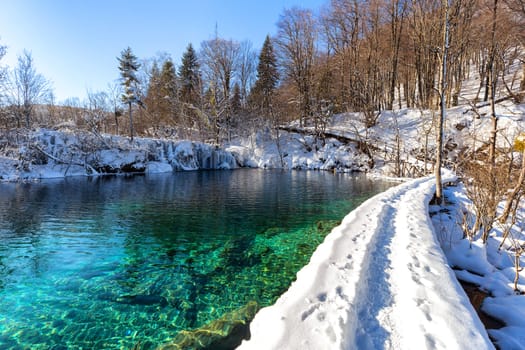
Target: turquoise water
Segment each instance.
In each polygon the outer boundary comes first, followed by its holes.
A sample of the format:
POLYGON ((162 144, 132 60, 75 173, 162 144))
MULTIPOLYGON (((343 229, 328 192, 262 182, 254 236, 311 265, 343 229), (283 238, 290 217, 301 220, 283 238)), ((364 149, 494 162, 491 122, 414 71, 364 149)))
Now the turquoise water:
POLYGON ((228 317, 235 318, 249 306, 261 307, 273 303, 289 286, 298 270, 307 263, 314 249, 348 212, 370 196, 387 188, 390 184, 325 172, 292 172, 250 170, 190 172, 129 177, 77 178, 22 184, 0 183, 0 349, 152 349, 171 342, 186 331, 195 330, 228 317))

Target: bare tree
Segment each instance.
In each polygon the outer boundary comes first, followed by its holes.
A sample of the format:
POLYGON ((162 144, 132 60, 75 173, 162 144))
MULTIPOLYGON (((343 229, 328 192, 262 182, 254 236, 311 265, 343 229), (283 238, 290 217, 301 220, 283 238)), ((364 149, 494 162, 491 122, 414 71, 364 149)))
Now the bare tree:
POLYGON ((88 91, 84 109, 85 111, 84 119, 90 131, 99 137, 101 132, 107 132, 107 125, 108 117, 111 112, 111 104, 109 95, 103 91, 96 92, 88 91))
POLYGON ((475 216, 475 221, 470 225, 465 226, 466 229, 465 234, 469 237, 476 237, 480 232, 483 243, 486 243, 496 218, 496 213, 499 203, 507 191, 508 183, 508 179, 505 170, 508 164, 498 164, 495 180, 491 175, 492 168, 483 162, 472 160, 466 160, 462 166, 462 172, 468 181, 464 181, 467 195, 472 202, 475 216))
MULTIPOLYGON (((515 48, 514 49, 515 55, 522 68, 521 72, 521 80, 519 83, 519 90, 518 94, 513 96, 516 102, 519 103, 523 102, 525 98, 525 51, 522 49, 525 45, 525 0, 516 0, 516 4, 508 7, 507 13, 510 14, 510 20, 504 21, 511 30, 512 40, 515 48)), ((514 77, 515 77, 520 75, 517 71, 514 77)))
POLYGON ((363 22, 361 6, 361 2, 357 0, 331 0, 330 5, 322 14, 320 20, 329 54, 334 52, 334 65, 333 69, 337 72, 338 77, 336 85, 339 91, 338 102, 341 111, 345 111, 351 107, 350 105, 353 98, 350 94, 350 87, 353 86, 353 73, 356 69, 360 53, 363 22))
POLYGON ((523 195, 525 180, 525 133, 521 133, 515 140, 514 145, 514 150, 521 152, 521 166, 518 178, 511 192, 507 194, 506 203, 503 212, 499 218, 500 223, 505 223, 514 207, 519 207, 519 205, 514 203, 518 202, 519 204, 519 200, 523 195))
POLYGON ((208 85, 208 91, 210 98, 210 109, 212 116, 215 133, 215 143, 220 144, 220 133, 222 129, 226 130, 228 140, 231 136, 231 127, 232 127, 230 99, 234 83, 234 79, 239 67, 239 53, 240 47, 239 43, 233 40, 228 40, 220 38, 217 33, 213 39, 205 41, 201 44, 201 48, 200 55, 204 73, 207 79, 208 85))
POLYGON ((436 147, 436 162, 435 167, 436 187, 435 200, 437 204, 441 204, 443 198, 442 188, 441 173, 443 150, 443 131, 446 109, 447 71, 447 64, 449 45, 449 0, 442 0, 443 22, 442 32, 443 38, 440 59, 440 88, 439 92, 440 98, 440 116, 438 120, 436 147))
POLYGON ((314 76, 314 68, 316 52, 317 28, 317 24, 310 10, 294 7, 284 11, 277 24, 278 32, 276 40, 276 45, 284 72, 287 77, 293 81, 299 95, 300 125, 304 126, 312 111, 311 99, 312 95, 311 89, 313 84, 314 76))
POLYGON ((83 116, 83 105, 78 97, 71 97, 64 100, 61 104, 62 106, 60 110, 61 118, 65 121, 76 126, 76 127, 83 126, 84 121, 83 116))
POLYGON ((27 128, 31 127, 31 123, 34 112, 35 105, 43 103, 47 101, 52 91, 50 82, 42 75, 36 72, 32 56, 29 51, 24 50, 22 54, 18 56, 17 66, 12 71, 9 78, 7 96, 8 102, 13 108, 18 129, 22 123, 23 118, 27 128))
POLYGON ((203 69, 209 81, 216 83, 219 90, 220 98, 225 100, 229 99, 231 91, 233 87, 233 79, 238 67, 239 43, 233 40, 222 39, 216 34, 215 38, 205 41, 201 45, 201 58, 204 65, 203 69))
POLYGON ((401 42, 404 26, 405 18, 407 14, 408 4, 408 0, 391 0, 388 9, 390 17, 391 37, 390 42, 392 55, 391 56, 391 75, 389 95, 387 103, 387 108, 392 110, 395 97, 395 89, 398 84, 399 59, 401 47, 401 42))
MULTIPOLYGON (((0 87, 4 86, 3 85, 3 83, 7 76, 7 68, 0 65, 0 87)), ((7 52, 7 50, 6 46, 0 45, 0 62, 7 52)), ((1 89, 0 91, 1 93, 1 89)))
POLYGON ((120 97, 122 93, 121 85, 117 83, 111 83, 113 84, 108 84, 107 91, 108 98, 113 114, 115 125, 114 131, 117 136, 119 133, 119 117, 122 116, 122 111, 120 107, 120 97))
POLYGON ((257 66, 257 56, 256 52, 252 49, 252 43, 248 41, 242 41, 239 46, 238 69, 238 77, 241 96, 241 103, 243 108, 246 108, 247 98, 249 92, 254 82, 256 74, 257 66))
POLYGON ((437 54, 442 46, 442 38, 434 33, 441 33, 441 22, 439 14, 442 6, 441 2, 436 0, 420 0, 422 1, 411 0, 412 4, 412 9, 409 24, 410 49, 411 49, 413 58, 410 63, 414 65, 414 69, 409 69, 408 74, 416 79, 412 83, 414 96, 410 99, 414 100, 419 107, 427 108, 435 106, 434 99, 437 86, 436 79, 439 75, 439 58, 437 54))
MULTIPOLYGON (((498 14, 498 0, 493 0, 492 13, 489 59, 487 66, 487 91, 489 91, 491 111, 491 128, 489 140, 489 164, 490 170, 489 175, 491 184, 490 187, 490 191, 491 201, 495 201, 497 196, 496 189, 497 176, 496 159, 496 151, 499 117, 497 116, 495 107, 496 101, 496 87, 498 72, 495 65, 497 45, 496 41, 498 14)), ((490 221, 489 230, 485 231, 483 236, 483 240, 485 243, 488 237, 488 232, 492 226, 492 221, 490 221)), ((495 218, 495 213, 491 216, 495 218)))

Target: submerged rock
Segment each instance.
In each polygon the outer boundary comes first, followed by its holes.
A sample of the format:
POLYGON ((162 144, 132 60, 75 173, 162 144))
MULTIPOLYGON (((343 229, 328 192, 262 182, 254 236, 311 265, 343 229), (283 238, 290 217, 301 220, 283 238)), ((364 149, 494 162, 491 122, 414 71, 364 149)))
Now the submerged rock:
POLYGON ((179 350, 183 349, 206 350, 228 350, 233 349, 240 345, 243 339, 250 339, 250 334, 249 325, 259 308, 257 302, 251 301, 245 306, 239 309, 224 315, 220 318, 209 323, 197 329, 188 331, 182 331, 176 335, 174 339, 168 343, 159 346, 156 350, 179 350))
POLYGON ((119 303, 134 305, 153 305, 158 304, 161 306, 165 306, 168 304, 167 299, 161 296, 157 295, 125 295, 123 296, 117 297, 115 301, 119 303))

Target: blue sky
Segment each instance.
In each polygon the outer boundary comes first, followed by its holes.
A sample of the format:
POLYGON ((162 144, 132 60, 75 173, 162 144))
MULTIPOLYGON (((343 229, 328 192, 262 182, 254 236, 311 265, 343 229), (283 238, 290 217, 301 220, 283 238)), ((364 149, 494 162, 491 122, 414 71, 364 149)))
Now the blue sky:
POLYGON ((17 57, 25 48, 32 53, 37 71, 52 81, 57 101, 62 101, 69 97, 85 98, 87 90, 96 91, 104 89, 118 78, 117 57, 128 45, 139 58, 150 58, 161 52, 169 53, 177 66, 185 49, 190 41, 198 50, 201 42, 213 36, 217 24, 220 37, 241 41, 249 40, 258 51, 267 34, 273 35, 276 30, 275 24, 285 8, 299 6, 317 11, 328 0, 149 0, 1 0, 0 5, 0 45, 8 46, 8 53, 0 63, 4 65, 15 66, 17 57))

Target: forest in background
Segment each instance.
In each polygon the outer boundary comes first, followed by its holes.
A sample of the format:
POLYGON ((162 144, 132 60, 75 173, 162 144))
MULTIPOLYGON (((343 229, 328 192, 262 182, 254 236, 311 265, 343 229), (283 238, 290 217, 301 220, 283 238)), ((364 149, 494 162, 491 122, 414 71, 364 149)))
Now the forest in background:
MULTIPOLYGON (((525 2, 521 0, 372 0, 331 0, 319 12, 297 7, 284 10, 277 22, 277 35, 268 37, 259 51, 249 42, 223 38, 217 30, 211 39, 203 41, 197 49, 190 42, 179 63, 165 53, 152 58, 137 58, 128 46, 115 61, 115 70, 120 69, 120 82, 109 83, 106 91, 90 91, 86 100, 72 99, 57 103, 53 99, 52 87, 48 80, 36 71, 31 53, 27 50, 20 54, 16 67, 3 67, 0 79, 0 128, 7 130, 15 128, 54 127, 65 124, 93 132, 196 140, 220 145, 237 136, 245 136, 266 127, 273 127, 297 119, 301 126, 312 127, 321 137, 327 120, 335 113, 359 112, 367 128, 376 125, 381 111, 404 108, 437 109, 440 102, 440 69, 445 49, 448 63, 445 86, 446 106, 489 101, 498 90, 518 102, 522 100, 525 87, 525 69, 523 45, 525 34, 525 2), (471 101, 460 101, 461 84, 473 74, 480 80, 479 89, 471 101), (508 68, 519 63, 523 67, 509 78, 508 68), (448 44, 443 44, 446 31, 448 44)), ((6 47, 0 47, 0 58, 5 55, 6 47)))

